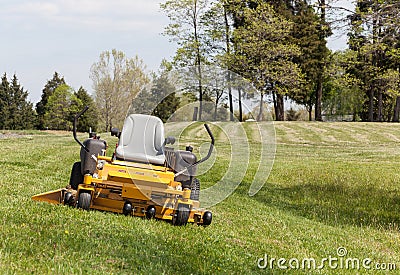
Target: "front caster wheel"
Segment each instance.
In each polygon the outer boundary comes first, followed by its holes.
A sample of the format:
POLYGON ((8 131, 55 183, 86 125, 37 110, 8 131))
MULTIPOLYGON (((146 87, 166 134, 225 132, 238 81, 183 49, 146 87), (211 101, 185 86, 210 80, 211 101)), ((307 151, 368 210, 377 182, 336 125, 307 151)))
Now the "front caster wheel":
POLYGON ((79 194, 78 203, 77 207, 82 209, 84 210, 88 210, 90 209, 91 199, 91 195, 90 193, 82 192, 79 194))
POLYGON ((179 204, 177 209, 174 215, 172 220, 172 224, 176 226, 183 226, 187 224, 189 218, 190 210, 189 205, 181 204, 179 204))

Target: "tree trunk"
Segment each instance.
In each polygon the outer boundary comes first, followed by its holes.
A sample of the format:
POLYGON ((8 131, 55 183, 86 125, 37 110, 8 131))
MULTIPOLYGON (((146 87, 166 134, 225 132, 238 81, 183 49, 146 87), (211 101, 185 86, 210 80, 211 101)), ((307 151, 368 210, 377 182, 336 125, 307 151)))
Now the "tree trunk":
POLYGON ((107 100, 105 103, 105 131, 107 132, 109 128, 109 123, 110 119, 109 114, 110 114, 109 109, 109 105, 107 100))
POLYGON ((199 80, 198 78, 199 98, 199 109, 198 120, 201 121, 202 119, 203 99, 202 82, 202 72, 200 64, 198 66, 199 80))
POLYGON ((239 121, 242 122, 243 120, 242 104, 242 101, 241 88, 238 88, 239 105, 239 121))
POLYGON ((378 121, 381 122, 383 121, 383 98, 382 91, 379 91, 378 94, 378 121))
MULTIPOLYGON (((230 121, 234 121, 233 99, 232 96, 231 77, 231 72, 228 66, 228 73, 227 77, 228 85, 228 97, 229 101, 230 117, 230 121)), ((225 5, 224 7, 224 11, 225 31, 225 38, 226 48, 226 52, 229 56, 230 52, 229 31, 229 25, 227 11, 225 5)))
POLYGON ((323 90, 322 83, 322 76, 320 71, 317 82, 316 98, 315 109, 315 120, 318 121, 322 121, 322 94, 323 90))
MULTIPOLYGON (((369 98, 368 118, 369 123, 374 121, 374 104, 375 90, 375 86, 376 85, 372 84, 370 85, 369 98)), ((377 20, 374 15, 372 28, 373 38, 373 44, 376 45, 377 41, 377 20)), ((372 64, 375 69, 377 66, 377 55, 376 48, 373 52, 372 57, 372 64)), ((378 119, 380 119, 380 116, 378 111, 378 119)), ((372 81, 374 80, 369 80, 372 81)))
POLYGON ((400 96, 397 96, 396 101, 395 107, 394 109, 393 120, 391 121, 395 122, 399 122, 400 105, 400 96))
POLYGON ((368 116, 368 120, 369 122, 373 122, 374 120, 374 89, 371 85, 369 93, 369 99, 368 116))
MULTIPOLYGON (((394 108, 393 121, 394 122, 399 122, 400 105, 400 96, 397 96, 396 99, 396 104, 394 108)), ((400 65, 398 68, 398 72, 400 73, 400 65)))
POLYGON ((227 75, 228 81, 228 95, 229 103, 230 117, 230 121, 234 121, 234 117, 233 100, 232 94, 231 79, 231 73, 232 72, 228 71, 228 77, 227 75))
POLYGON ((215 102, 214 111, 213 120, 216 121, 217 119, 217 115, 218 105, 218 101, 215 102))
POLYGON ((273 99, 274 111, 275 116, 275 120, 277 120, 277 111, 276 111, 278 107, 277 106, 277 101, 275 92, 272 92, 273 99))
POLYGON ((284 96, 278 93, 276 95, 277 106, 275 110, 276 116, 276 120, 279 121, 284 121, 284 96))
MULTIPOLYGON (((193 22, 194 33, 194 37, 196 45, 196 63, 198 71, 198 76, 199 100, 199 107, 198 120, 201 121, 202 119, 203 99, 202 82, 202 78, 201 59, 201 55, 200 50, 198 32, 197 26, 197 22, 196 18, 193 22)), ((197 1, 195 1, 195 10, 197 10, 197 1)))
MULTIPOLYGON (((315 106, 315 120, 318 121, 322 121, 322 99, 323 87, 324 65, 324 58, 325 57, 321 56, 319 61, 319 65, 318 67, 319 71, 317 77, 316 99, 315 106)), ((320 18, 321 18, 319 33, 319 37, 320 41, 325 41, 326 32, 324 26, 325 28, 326 20, 326 4, 325 0, 319 0, 319 5, 321 9, 321 14, 320 18)))
POLYGON ((259 113, 257 117, 257 121, 261 121, 262 120, 263 108, 263 101, 264 93, 261 92, 260 95, 260 102, 259 109, 259 113))

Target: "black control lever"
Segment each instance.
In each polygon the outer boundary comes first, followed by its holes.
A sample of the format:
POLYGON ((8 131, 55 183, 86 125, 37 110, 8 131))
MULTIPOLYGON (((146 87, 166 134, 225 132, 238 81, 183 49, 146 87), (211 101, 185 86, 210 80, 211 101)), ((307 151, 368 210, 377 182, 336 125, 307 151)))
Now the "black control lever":
POLYGON ((85 106, 83 110, 77 114, 74 118, 73 125, 73 136, 76 142, 87 152, 89 152, 89 149, 83 144, 78 140, 77 136, 77 132, 76 125, 79 118, 80 117, 89 109, 89 106, 85 106))
POLYGON ((211 131, 211 130, 207 124, 204 124, 204 126, 206 129, 211 139, 211 143, 209 149, 209 150, 206 156, 198 161, 187 167, 181 171, 175 174, 175 178, 176 177, 184 173, 189 169, 207 160, 208 160, 212 153, 214 147, 215 141, 214 137, 211 131))

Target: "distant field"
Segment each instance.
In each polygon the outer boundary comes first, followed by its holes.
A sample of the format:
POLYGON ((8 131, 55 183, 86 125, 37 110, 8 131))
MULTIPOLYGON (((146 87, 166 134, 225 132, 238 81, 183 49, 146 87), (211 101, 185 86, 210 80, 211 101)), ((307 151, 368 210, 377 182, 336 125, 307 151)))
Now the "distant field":
MULTIPOLYGON (((242 274, 257 273, 264 274, 286 272, 296 274, 309 272, 308 267, 298 270, 280 270, 274 261, 274 268, 258 269, 257 262, 261 257, 293 259, 315 258, 319 266, 323 258, 335 257, 342 261, 343 266, 330 269, 326 261, 324 269, 314 271, 323 274, 349 274, 344 263, 346 259, 371 259, 370 267, 376 270, 377 264, 385 264, 386 269, 400 268, 400 124, 277 122, 275 126, 277 147, 275 163, 268 181, 257 195, 249 198, 248 191, 258 164, 252 159, 247 173, 240 185, 230 197, 212 208, 214 219, 212 225, 205 228, 193 225, 175 227, 167 223, 94 211, 87 212, 62 206, 55 206, 31 201, 31 195, 63 187, 68 183, 71 166, 79 157, 79 147, 73 140, 71 133, 38 131, 3 133, 0 137, 0 274, 81 274, 189 274, 201 273, 242 274), (340 258, 336 250, 341 247, 347 249, 347 254, 340 258)), ((228 144, 229 137, 214 127, 217 140, 216 146, 218 154, 210 171, 199 177, 204 187, 210 186, 221 177, 229 164, 230 152, 228 144)), ((195 140, 192 144, 196 147, 208 140, 200 124, 194 124, 183 132, 181 138, 183 143, 195 140)), ((250 136, 251 156, 256 156, 261 143, 256 136, 250 136)), ((255 131, 255 123, 243 125, 248 134, 255 131)), ((112 148, 116 141, 107 134, 102 134, 112 148)), ((180 124, 167 126, 170 132, 179 132, 180 124)), ((355 272, 365 273, 366 269, 361 268, 355 272)))

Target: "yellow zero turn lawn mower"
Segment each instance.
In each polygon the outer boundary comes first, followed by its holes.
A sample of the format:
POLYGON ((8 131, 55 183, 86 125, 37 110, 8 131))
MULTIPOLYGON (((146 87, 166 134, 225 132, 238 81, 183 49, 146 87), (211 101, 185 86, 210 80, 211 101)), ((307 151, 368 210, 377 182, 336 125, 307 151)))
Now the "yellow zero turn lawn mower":
POLYGON ((212 213, 201 208, 199 200, 200 190, 200 181, 195 177, 196 171, 196 166, 210 157, 214 146, 214 138, 210 129, 207 124, 203 124, 211 139, 210 147, 207 155, 202 160, 197 160, 196 155, 192 153, 192 147, 188 146, 185 150, 176 150, 165 146, 176 142, 173 137, 164 138, 164 126, 162 121, 157 117, 139 114, 132 114, 127 117, 121 132, 115 128, 111 129, 111 134, 120 138, 112 158, 105 155, 107 143, 94 133, 89 133, 89 138, 82 143, 78 139, 76 135, 76 122, 88 110, 87 106, 74 118, 73 131, 74 138, 81 147, 80 154, 80 161, 73 164, 68 187, 32 196, 32 200, 43 201, 55 204, 63 204, 87 210, 94 209, 142 217, 167 220, 178 226, 194 223, 206 226, 212 223, 212 213))

